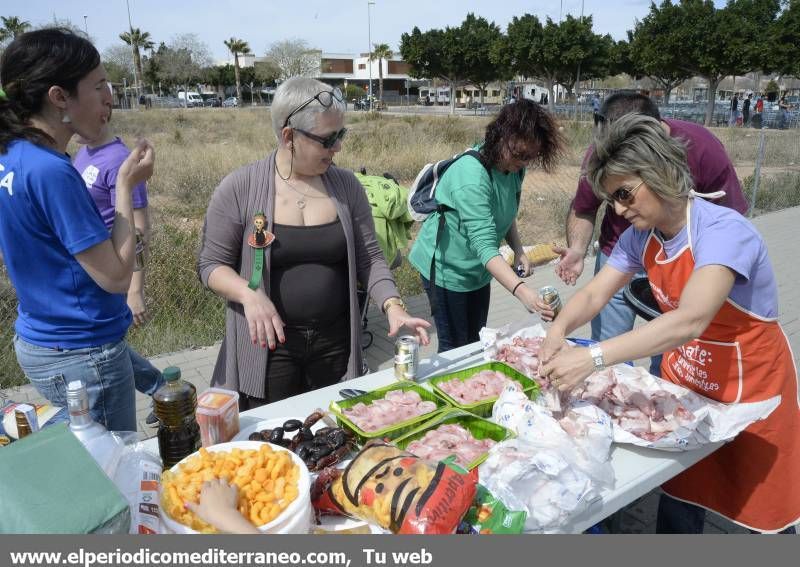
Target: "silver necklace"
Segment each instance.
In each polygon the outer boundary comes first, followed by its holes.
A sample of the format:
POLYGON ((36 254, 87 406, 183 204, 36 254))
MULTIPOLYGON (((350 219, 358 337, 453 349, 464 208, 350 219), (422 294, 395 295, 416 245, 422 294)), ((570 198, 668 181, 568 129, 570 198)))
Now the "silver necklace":
POLYGON ((300 191, 291 184, 288 180, 281 178, 290 189, 300 196, 295 200, 296 206, 301 210, 305 208, 307 204, 306 198, 322 198, 326 197, 325 195, 315 196, 310 195, 310 187, 306 189, 304 193, 300 191))

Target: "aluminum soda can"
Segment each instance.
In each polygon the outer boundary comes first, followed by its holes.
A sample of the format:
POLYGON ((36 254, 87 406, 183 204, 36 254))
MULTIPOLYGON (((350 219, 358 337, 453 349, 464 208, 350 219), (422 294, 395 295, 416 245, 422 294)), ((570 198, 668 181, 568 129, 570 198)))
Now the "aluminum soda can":
POLYGON ((539 289, 539 294, 543 302, 547 304, 554 312, 554 317, 560 313, 562 306, 561 298, 555 287, 551 286, 545 286, 539 289))
POLYGON ((398 338, 395 345, 394 367, 395 377, 398 380, 410 380, 414 381, 417 377, 419 360, 419 345, 415 336, 406 335, 398 338))

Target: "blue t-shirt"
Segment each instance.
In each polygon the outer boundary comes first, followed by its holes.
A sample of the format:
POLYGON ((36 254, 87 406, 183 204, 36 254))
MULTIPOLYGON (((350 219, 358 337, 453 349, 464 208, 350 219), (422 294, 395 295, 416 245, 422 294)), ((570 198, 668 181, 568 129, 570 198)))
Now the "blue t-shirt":
POLYGON ((11 142, 5 155, 0 154, 0 248, 19 301, 15 331, 25 341, 45 347, 70 349, 91 347, 118 341, 124 336, 131 322, 131 314, 124 295, 107 293, 93 280, 74 256, 108 239, 109 233, 80 176, 71 164, 67 156, 23 140, 11 142))
MULTIPOLYGON (((764 241, 753 225, 744 217, 734 210, 708 202, 701 198, 694 198, 692 202, 690 215, 692 252, 696 270, 706 265, 720 265, 728 267, 736 274, 735 282, 728 298, 744 309, 763 318, 778 318, 777 284, 764 241)), ((624 273, 636 273, 644 269, 642 258, 650 231, 640 231, 631 226, 623 233, 608 260, 608 265, 624 273)), ((681 253, 689 244, 689 233, 685 225, 673 238, 663 242, 666 258, 672 258, 681 253)))

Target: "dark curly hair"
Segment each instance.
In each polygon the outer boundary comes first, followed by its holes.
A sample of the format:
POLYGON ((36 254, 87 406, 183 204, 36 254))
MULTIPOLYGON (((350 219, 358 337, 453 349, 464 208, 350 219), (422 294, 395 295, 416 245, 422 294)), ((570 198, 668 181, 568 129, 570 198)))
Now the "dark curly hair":
POLYGON ((76 93, 78 82, 100 64, 100 55, 90 41, 66 29, 58 28, 48 28, 21 34, 9 44, 0 58, 0 83, 6 94, 6 98, 0 101, 0 154, 5 153, 9 144, 16 139, 25 139, 40 145, 53 145, 51 137, 42 130, 32 127, 29 122, 31 117, 42 111, 49 88, 58 85, 71 94, 76 93))
POLYGON ((540 148, 537 163, 548 173, 552 171, 563 152, 564 143, 555 120, 551 114, 542 106, 533 101, 526 99, 522 99, 515 102, 505 105, 495 119, 487 125, 484 142, 481 152, 493 167, 502 161, 503 147, 511 140, 516 139, 538 143, 540 148))

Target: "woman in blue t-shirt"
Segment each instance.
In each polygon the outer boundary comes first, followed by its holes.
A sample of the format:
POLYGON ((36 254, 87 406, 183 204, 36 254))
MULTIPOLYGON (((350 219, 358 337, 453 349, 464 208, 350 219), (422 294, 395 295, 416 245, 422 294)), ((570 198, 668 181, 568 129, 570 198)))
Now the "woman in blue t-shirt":
POLYGON ((54 405, 66 404, 66 384, 79 379, 88 386, 92 416, 112 430, 136 430, 133 370, 124 337, 132 318, 124 298, 131 280, 136 251, 131 190, 153 174, 154 150, 146 141, 139 144, 120 168, 117 182, 116 215, 110 235, 78 172, 72 167, 65 148, 75 133, 89 140, 97 137, 110 116, 112 100, 107 77, 96 48, 87 40, 64 29, 44 29, 20 35, 5 50, 0 61, 0 249, 19 302, 15 344, 18 363, 37 390, 54 405))

